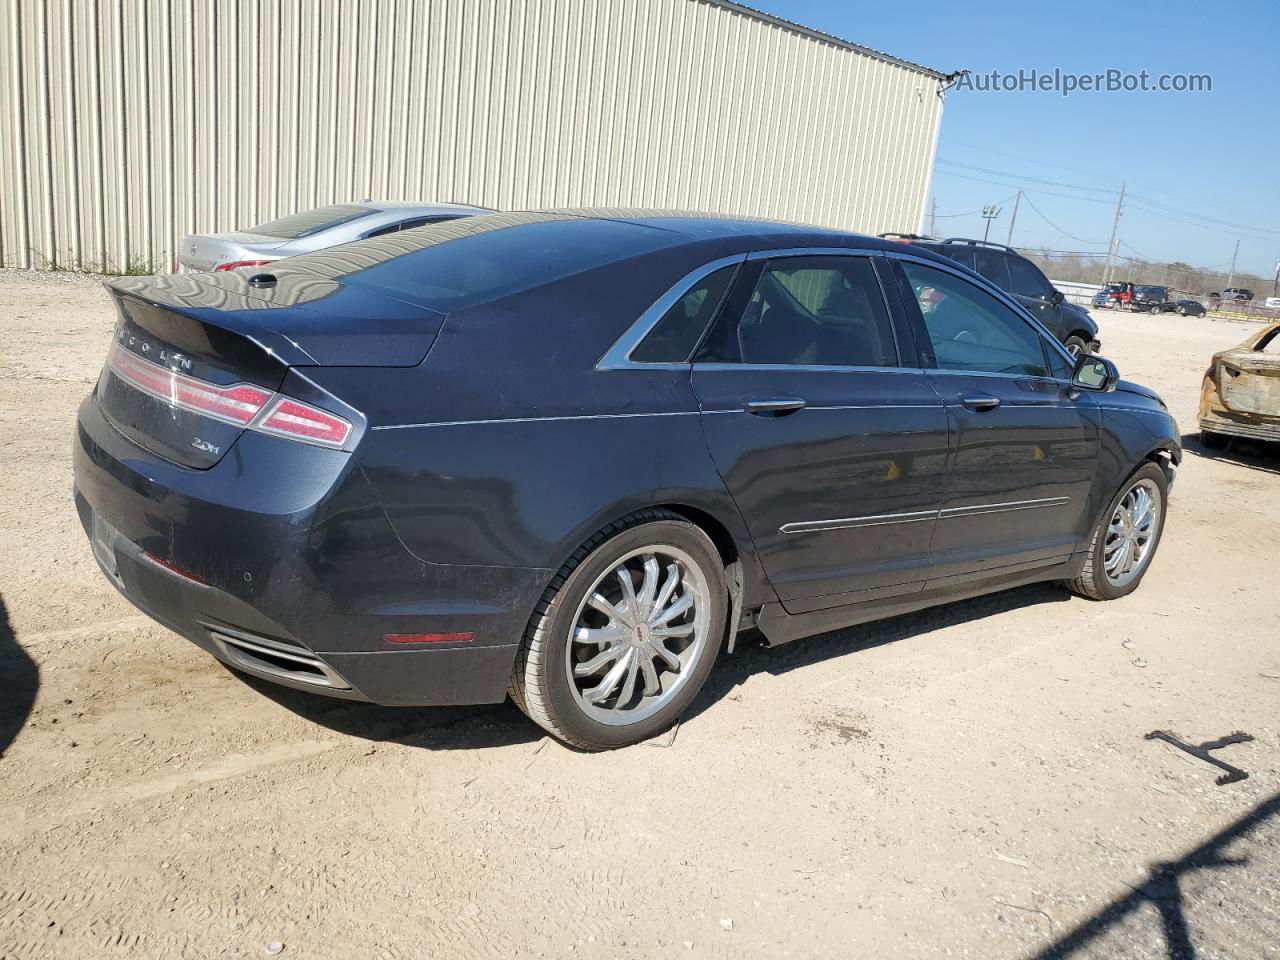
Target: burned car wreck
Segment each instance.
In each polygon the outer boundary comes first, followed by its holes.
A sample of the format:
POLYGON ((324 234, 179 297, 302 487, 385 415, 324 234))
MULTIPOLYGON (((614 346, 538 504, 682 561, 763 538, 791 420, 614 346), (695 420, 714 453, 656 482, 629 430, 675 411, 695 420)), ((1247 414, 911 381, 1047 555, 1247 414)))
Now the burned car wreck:
POLYGON ((1280 323, 1275 323, 1254 334, 1238 346, 1214 355, 1204 378, 1198 414, 1202 445, 1211 448, 1220 448, 1233 436, 1280 442, 1280 323))

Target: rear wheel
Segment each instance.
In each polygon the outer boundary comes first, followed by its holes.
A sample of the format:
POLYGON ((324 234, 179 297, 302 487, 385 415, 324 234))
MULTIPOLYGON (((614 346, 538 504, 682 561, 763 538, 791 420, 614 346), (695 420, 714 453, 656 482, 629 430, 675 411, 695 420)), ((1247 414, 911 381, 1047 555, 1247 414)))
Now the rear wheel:
POLYGON ((1178 307, 1177 310, 1180 316, 1187 316, 1187 309, 1184 307, 1178 307))
POLYGON ((1169 482, 1162 467, 1155 463, 1147 463, 1129 477, 1108 506, 1095 530, 1085 565, 1079 577, 1066 583, 1067 587, 1080 595, 1097 600, 1115 599, 1133 592, 1142 580, 1157 549, 1164 525, 1169 482))
POLYGON ((728 592, 722 562, 714 545, 701 529, 673 513, 647 509, 608 526, 581 546, 554 578, 529 623, 509 688, 513 700, 533 720, 557 738, 580 749, 601 750, 625 746, 652 737, 673 723, 693 700, 712 669, 725 628, 728 592))
POLYGON ((1154 305, 1149 308, 1149 313, 1154 315, 1158 314, 1162 312, 1161 307, 1157 305, 1154 305))

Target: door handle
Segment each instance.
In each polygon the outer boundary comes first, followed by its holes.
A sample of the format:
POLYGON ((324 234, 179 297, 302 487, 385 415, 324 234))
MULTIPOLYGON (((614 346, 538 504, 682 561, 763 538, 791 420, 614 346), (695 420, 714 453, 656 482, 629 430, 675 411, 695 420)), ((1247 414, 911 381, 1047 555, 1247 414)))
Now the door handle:
POLYGON ((978 395, 976 396, 968 396, 960 398, 960 403, 966 408, 972 411, 979 412, 986 412, 995 409, 1000 405, 1001 401, 998 397, 987 395, 978 395))
POLYGON ((744 404, 744 408, 748 413, 759 416, 783 416, 803 409, 806 405, 806 401, 802 398, 791 396, 747 400, 744 404))

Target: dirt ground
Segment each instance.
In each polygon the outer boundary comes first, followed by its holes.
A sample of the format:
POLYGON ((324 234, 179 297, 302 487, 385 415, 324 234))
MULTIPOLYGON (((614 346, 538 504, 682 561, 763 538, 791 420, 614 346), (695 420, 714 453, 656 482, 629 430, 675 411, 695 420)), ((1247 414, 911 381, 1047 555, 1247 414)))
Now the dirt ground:
MULTIPOLYGON (((509 704, 475 709, 393 710, 299 695, 242 679, 131 608, 98 573, 72 507, 69 453, 75 410, 98 374, 113 319, 101 287, 86 278, 0 272, 0 958, 253 957, 282 942, 284 958, 565 957, 1280 957, 1280 452, 1247 445, 1213 457, 1190 442, 1173 494, 1166 538, 1142 589, 1128 599, 1099 605, 1042 585, 724 659, 675 737, 605 755, 580 755, 546 739, 509 704), (1242 730, 1257 738, 1218 754, 1251 774, 1247 781, 1215 786, 1216 767, 1142 736, 1159 727, 1199 742, 1242 730)), ((1246 323, 1101 313, 1102 343, 1126 376, 1157 387, 1190 434, 1200 377, 1212 352, 1244 339, 1246 323)))

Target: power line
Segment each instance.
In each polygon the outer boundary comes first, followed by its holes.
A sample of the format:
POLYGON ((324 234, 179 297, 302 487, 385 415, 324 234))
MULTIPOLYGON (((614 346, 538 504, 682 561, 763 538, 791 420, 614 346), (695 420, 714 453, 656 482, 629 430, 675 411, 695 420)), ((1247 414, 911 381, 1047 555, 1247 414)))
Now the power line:
POLYGON ((938 163, 997 176, 1023 180, 1046 185, 1055 186, 1084 191, 1107 194, 1112 196, 1116 195, 1118 191, 1028 176, 949 160, 939 157, 938 163))
POLYGON ((1024 198, 1029 206, 1047 223, 1061 234, 1079 242, 1094 245, 1103 245, 1102 241, 1090 241, 1072 234, 1060 227, 1048 218, 1034 203, 1029 197, 1026 197, 1024 192, 1024 198))
POLYGON ((1111 201, 1098 198, 1088 197, 1058 193, 1051 191, 1026 188, 1017 183, 1012 184, 958 173, 948 170, 935 170, 937 174, 1005 187, 1021 188, 1025 194, 1031 192, 1044 196, 1053 196, 1080 202, 1089 202, 1110 205, 1111 201))
POLYGON ((1247 237, 1273 243, 1280 242, 1280 236, 1270 236, 1239 230, 1224 229, 1200 222, 1179 217, 1133 204, 1130 208, 1160 219, 1163 219, 1235 237, 1247 237))
POLYGON ((1252 231, 1256 233, 1273 233, 1279 235, 1275 238, 1280 241, 1280 230, 1273 230, 1265 227, 1249 226, 1199 214, 1140 195, 1131 195, 1136 199, 1164 210, 1205 221, 1208 223, 1243 231, 1252 231))

